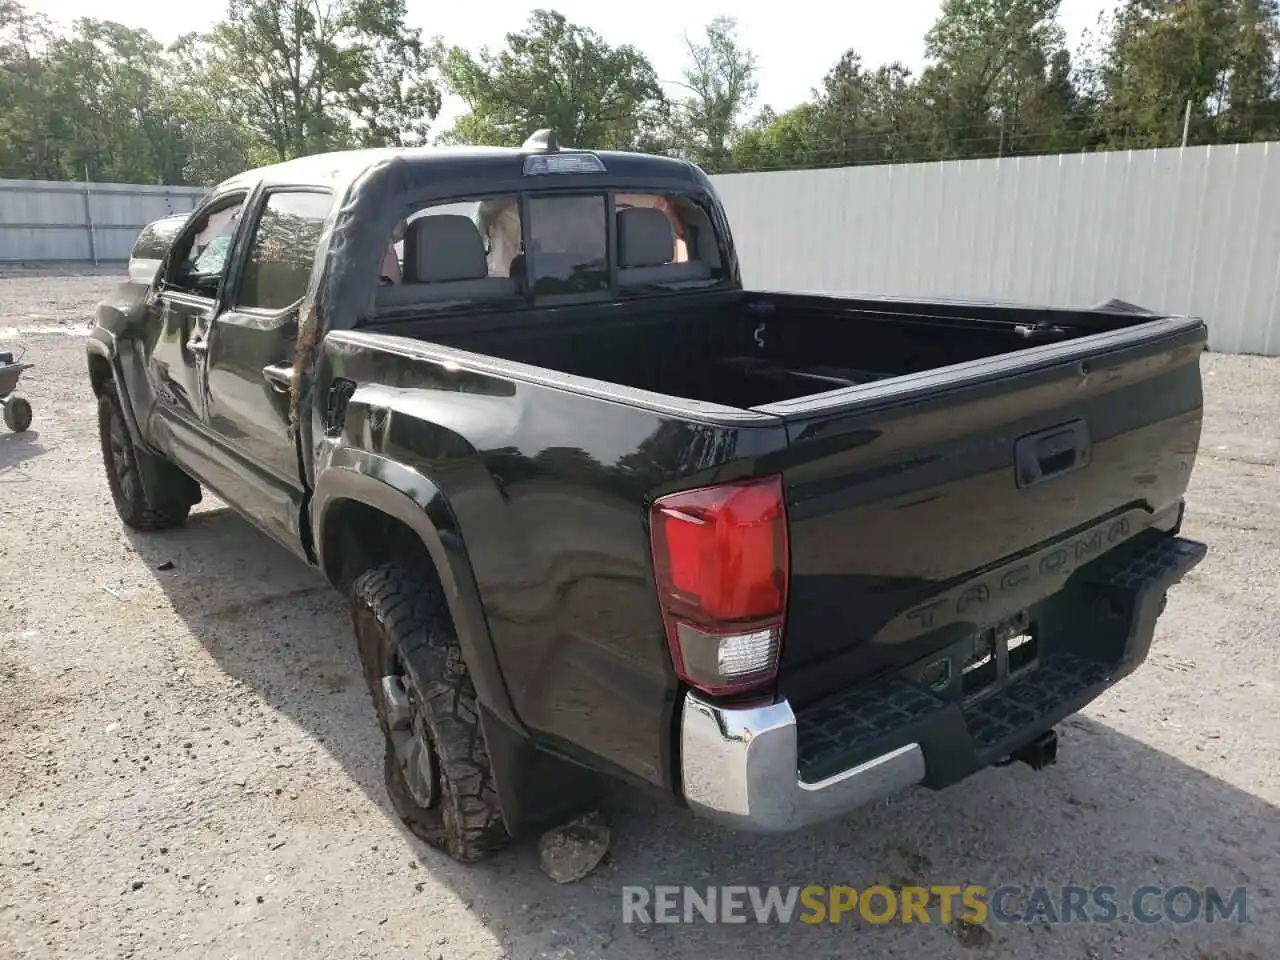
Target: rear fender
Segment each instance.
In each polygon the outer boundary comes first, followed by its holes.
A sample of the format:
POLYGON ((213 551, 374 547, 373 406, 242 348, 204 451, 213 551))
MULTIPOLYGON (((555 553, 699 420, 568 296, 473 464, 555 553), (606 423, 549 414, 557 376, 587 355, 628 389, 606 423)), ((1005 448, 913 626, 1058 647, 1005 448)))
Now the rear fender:
POLYGON ((434 483, 420 473, 377 454, 349 447, 338 447, 319 475, 311 503, 313 532, 320 569, 330 570, 334 557, 325 557, 326 539, 323 535, 333 506, 340 501, 349 500, 369 506, 405 524, 416 533, 428 551, 441 582, 479 700, 507 722, 518 726, 494 653, 475 581, 451 509, 434 483))
POLYGON ((417 534, 431 558, 440 579, 467 666, 476 691, 494 779, 507 827, 517 837, 563 817, 567 801, 579 806, 578 799, 589 796, 595 777, 575 764, 538 750, 515 712, 497 660, 471 567, 452 510, 437 486, 420 472, 368 451, 342 446, 333 450, 326 466, 320 470, 311 504, 314 540, 321 570, 330 570, 332 558, 325 558, 325 527, 332 508, 341 501, 352 501, 371 507, 403 523, 417 534))

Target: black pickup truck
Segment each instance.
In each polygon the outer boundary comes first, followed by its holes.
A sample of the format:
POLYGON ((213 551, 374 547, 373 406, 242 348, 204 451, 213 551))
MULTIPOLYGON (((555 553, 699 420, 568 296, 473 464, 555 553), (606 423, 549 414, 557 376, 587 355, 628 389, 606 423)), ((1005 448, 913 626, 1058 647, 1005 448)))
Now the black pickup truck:
POLYGON ((1055 726, 1144 661, 1169 587, 1204 558, 1205 546, 1178 536, 1201 431, 1203 322, 1124 309, 1071 310, 971 302, 788 294, 744 290, 727 220, 709 178, 689 162, 647 155, 562 149, 544 132, 519 149, 461 148, 356 151, 313 156, 241 174, 214 188, 189 217, 144 230, 129 279, 101 304, 87 350, 110 492, 123 523, 142 531, 180 525, 205 488, 349 594, 357 646, 386 743, 386 784, 399 815, 424 839, 467 861, 590 807, 610 777, 648 786, 726 825, 767 832, 800 828, 917 784, 939 789, 997 761, 1052 762, 1055 726))

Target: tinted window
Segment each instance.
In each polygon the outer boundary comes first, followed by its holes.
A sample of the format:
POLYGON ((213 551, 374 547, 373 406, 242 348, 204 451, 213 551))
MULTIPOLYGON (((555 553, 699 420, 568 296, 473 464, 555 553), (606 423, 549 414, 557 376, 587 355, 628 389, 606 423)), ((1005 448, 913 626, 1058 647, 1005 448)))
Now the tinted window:
POLYGON ((606 205, 604 196, 579 196, 572 197, 533 198, 529 201, 530 221, 527 234, 533 290, 536 295, 579 293, 609 289, 609 277, 606 205))
POLYGON ((237 303, 241 307, 281 310, 299 301, 306 292, 324 224, 331 207, 329 194, 289 192, 270 195, 255 229, 237 303))

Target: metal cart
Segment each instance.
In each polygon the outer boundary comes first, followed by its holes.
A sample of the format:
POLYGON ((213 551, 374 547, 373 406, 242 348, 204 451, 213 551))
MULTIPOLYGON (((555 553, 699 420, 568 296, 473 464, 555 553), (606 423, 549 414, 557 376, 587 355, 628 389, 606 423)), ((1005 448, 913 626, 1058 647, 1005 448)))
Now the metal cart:
POLYGON ((29 428, 32 420, 32 409, 30 403, 23 397, 14 393, 22 373, 34 365, 21 362, 25 352, 19 355, 16 361, 12 352, 0 352, 0 398, 3 402, 3 419, 6 426, 15 433, 21 433, 29 428))

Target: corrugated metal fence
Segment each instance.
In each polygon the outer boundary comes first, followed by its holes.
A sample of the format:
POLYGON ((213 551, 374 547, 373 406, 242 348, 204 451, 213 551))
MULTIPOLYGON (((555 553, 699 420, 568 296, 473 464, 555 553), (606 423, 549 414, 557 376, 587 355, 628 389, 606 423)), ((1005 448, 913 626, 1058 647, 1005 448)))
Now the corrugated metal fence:
MULTIPOLYGON (((1213 350, 1280 355, 1280 143, 1258 144, 716 176, 714 180, 730 215, 747 285, 758 288, 867 292, 909 296, 985 296, 1068 306, 1089 306, 1115 297, 1157 310, 1196 315, 1208 321, 1213 350)), ((139 226, 168 213, 190 210, 203 191, 199 188, 0 181, 0 261, 125 259, 139 226)))
POLYGON ((0 262, 84 261, 93 262, 126 260, 140 227, 167 214, 191 211, 205 191, 202 187, 162 186, 9 180, 0 179, 0 262))
POLYGON ((1209 325, 1212 350, 1280 355, 1280 143, 1257 144, 718 176, 714 181, 729 214, 748 286, 773 289, 875 292, 907 296, 986 296, 1066 306, 1089 306, 1115 297, 1155 310, 1201 316, 1209 325))

